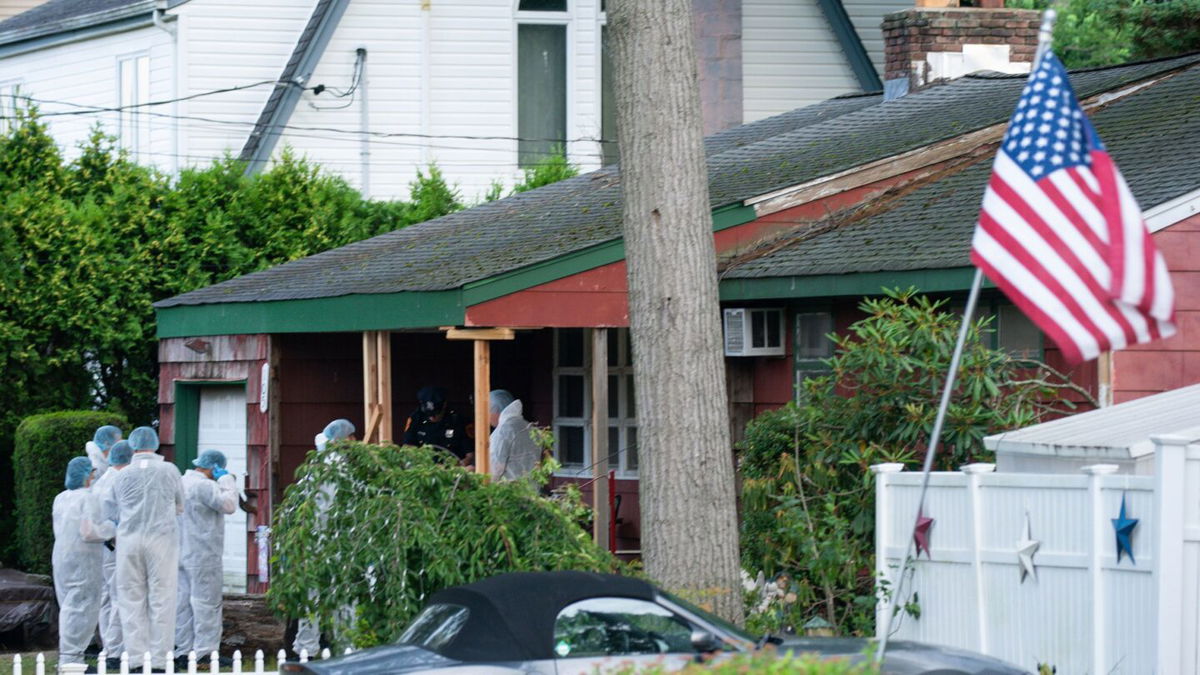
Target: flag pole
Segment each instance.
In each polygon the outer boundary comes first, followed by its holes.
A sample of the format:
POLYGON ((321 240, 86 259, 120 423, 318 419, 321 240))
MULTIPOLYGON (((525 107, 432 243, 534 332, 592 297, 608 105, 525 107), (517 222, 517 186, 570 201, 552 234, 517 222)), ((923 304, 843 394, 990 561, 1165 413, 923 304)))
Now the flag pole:
MULTIPOLYGON (((875 659, 876 664, 882 664, 889 640, 893 621, 898 604, 903 604, 906 578, 905 571, 913 558, 916 529, 923 512, 931 471, 960 364, 963 351, 982 285, 983 275, 982 270, 976 268, 941 398, 923 464, 921 485, 916 512, 913 518, 913 527, 907 542, 904 559, 895 576, 894 588, 887 600, 882 629, 879 633, 875 659)), ((1056 10, 1048 9, 1043 12, 1037 49, 1030 73, 1035 72, 1041 60, 1050 48, 1054 23, 1056 19, 1056 10)), ((885 551, 877 551, 876 556, 885 555, 885 551)))

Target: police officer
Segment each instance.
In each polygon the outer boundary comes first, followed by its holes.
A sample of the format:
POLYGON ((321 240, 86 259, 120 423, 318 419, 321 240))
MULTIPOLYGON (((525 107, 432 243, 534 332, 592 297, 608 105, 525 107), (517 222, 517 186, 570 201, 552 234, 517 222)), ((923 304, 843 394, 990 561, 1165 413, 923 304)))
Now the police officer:
POLYGON ((440 387, 426 386, 419 390, 417 397, 420 406, 409 417, 406 423, 403 440, 404 445, 420 446, 429 445, 443 448, 451 452, 463 463, 473 460, 473 444, 468 437, 465 426, 460 415, 447 407, 446 390, 440 387))

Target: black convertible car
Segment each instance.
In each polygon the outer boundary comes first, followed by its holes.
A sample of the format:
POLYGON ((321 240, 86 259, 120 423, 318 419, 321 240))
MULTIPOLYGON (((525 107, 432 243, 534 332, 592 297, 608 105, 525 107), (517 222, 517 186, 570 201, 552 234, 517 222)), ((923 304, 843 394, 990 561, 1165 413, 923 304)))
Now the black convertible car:
MULTIPOLYGON (((642 580, 617 576, 577 572, 507 573, 467 585, 449 588, 436 593, 395 644, 373 648, 329 660, 283 665, 283 672, 328 675, 377 675, 397 673, 448 673, 568 675, 602 672, 626 664, 660 664, 670 669, 682 668, 699 653, 731 653, 755 650, 767 642, 642 580)), ((901 641, 890 643, 883 672, 901 674, 933 674, 1008 675, 1026 672, 995 659, 957 650, 901 641)), ((770 638, 780 651, 814 653, 832 658, 861 659, 866 639, 816 638, 770 638)))

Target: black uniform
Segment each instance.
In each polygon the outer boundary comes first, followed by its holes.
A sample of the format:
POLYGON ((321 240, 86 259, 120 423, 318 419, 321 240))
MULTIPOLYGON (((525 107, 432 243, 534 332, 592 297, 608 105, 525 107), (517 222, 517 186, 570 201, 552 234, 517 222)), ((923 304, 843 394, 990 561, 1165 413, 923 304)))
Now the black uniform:
POLYGON ((424 410, 418 409, 411 414, 406 423, 403 439, 403 444, 417 446, 430 445, 442 447, 448 450, 461 460, 469 452, 473 450, 473 444, 467 436, 465 425, 458 413, 452 410, 447 410, 438 421, 432 421, 424 410))

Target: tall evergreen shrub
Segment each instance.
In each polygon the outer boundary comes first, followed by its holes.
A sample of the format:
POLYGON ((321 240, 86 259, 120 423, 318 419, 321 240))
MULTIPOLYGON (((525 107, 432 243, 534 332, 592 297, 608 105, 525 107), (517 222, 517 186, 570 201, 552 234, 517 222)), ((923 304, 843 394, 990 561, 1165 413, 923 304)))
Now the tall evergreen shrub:
POLYGON ((26 418, 16 430, 13 456, 14 496, 17 541, 20 563, 29 572, 50 573, 53 536, 51 511, 54 498, 63 490, 66 465, 71 458, 85 455, 85 444, 92 438, 97 427, 110 424, 118 426, 128 433, 130 425, 124 417, 116 413, 87 411, 65 411, 36 415, 26 418))

